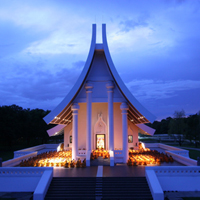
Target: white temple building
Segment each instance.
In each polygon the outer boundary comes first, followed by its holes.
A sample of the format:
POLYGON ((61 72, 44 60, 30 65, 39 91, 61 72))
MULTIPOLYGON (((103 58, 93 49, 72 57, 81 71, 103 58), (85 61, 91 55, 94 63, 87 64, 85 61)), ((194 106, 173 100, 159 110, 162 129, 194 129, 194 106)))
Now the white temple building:
POLYGON ((88 57, 82 72, 75 85, 59 105, 44 118, 45 122, 58 125, 48 131, 49 136, 52 136, 60 134, 64 132, 64 149, 72 148, 72 159, 77 159, 78 157, 85 156, 87 160, 87 165, 90 166, 90 154, 93 149, 99 148, 103 148, 110 151, 111 159, 111 167, 116 162, 121 162, 126 163, 128 158, 128 149, 132 147, 137 149, 138 143, 138 131, 152 135, 154 134, 154 130, 144 124, 147 123, 151 123, 155 120, 155 116, 153 115, 137 101, 128 89, 120 77, 112 61, 107 44, 106 31, 106 25, 102 24, 102 43, 100 44, 96 43, 96 24, 93 24, 92 39, 88 57))

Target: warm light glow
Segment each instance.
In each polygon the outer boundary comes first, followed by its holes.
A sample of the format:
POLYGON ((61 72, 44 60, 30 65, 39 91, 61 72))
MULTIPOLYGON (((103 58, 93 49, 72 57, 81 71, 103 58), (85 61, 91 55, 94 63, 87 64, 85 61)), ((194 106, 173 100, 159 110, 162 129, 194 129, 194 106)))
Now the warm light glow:
POLYGON ((153 151, 147 148, 136 150, 129 150, 129 158, 127 163, 129 166, 146 165, 151 164, 156 165, 160 165, 162 161, 163 162, 173 162, 173 158, 172 157, 167 155, 168 154, 159 153, 158 151, 154 150, 153 151))
POLYGON ((102 149, 104 148, 100 148, 96 150, 92 150, 92 151, 90 159, 93 160, 98 158, 99 157, 103 157, 105 159, 110 157, 109 151, 102 149))
POLYGON ((20 166, 26 166, 43 167, 57 167, 66 165, 67 162, 71 162, 72 160, 72 151, 70 150, 68 151, 63 151, 55 152, 57 151, 51 152, 47 152, 37 155, 37 157, 30 158, 28 161, 22 161, 20 164, 20 166))
POLYGON ((97 137, 97 148, 100 149, 104 149, 105 148, 104 145, 104 139, 105 135, 101 134, 103 135, 98 134, 96 137, 97 137))
POLYGON ((142 148, 145 149, 145 144, 144 143, 140 143, 142 144, 142 148))

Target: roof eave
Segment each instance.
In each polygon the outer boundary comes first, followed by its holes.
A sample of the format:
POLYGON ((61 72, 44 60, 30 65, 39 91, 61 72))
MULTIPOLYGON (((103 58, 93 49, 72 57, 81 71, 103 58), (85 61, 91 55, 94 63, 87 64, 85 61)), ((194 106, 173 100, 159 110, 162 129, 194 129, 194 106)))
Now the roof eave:
POLYGON ((145 131, 143 132, 147 135, 149 135, 153 136, 155 132, 155 129, 152 128, 144 124, 136 124, 137 127, 143 131, 145 131))
POLYGON ((49 137, 54 136, 56 136, 60 134, 58 133, 62 131, 62 129, 66 126, 64 125, 60 125, 60 124, 52 128, 47 130, 47 132, 49 136, 49 137))

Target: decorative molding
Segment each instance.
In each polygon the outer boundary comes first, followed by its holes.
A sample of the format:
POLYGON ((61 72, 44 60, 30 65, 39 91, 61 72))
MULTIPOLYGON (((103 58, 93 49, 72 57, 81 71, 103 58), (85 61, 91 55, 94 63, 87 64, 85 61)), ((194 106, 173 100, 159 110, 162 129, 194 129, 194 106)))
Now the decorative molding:
POLYGON ((91 82, 87 82, 85 85, 86 93, 92 93, 93 85, 91 82))
POLYGON ((96 123, 95 124, 94 128, 94 132, 95 136, 97 134, 106 134, 107 132, 107 126, 102 117, 102 114, 98 114, 98 119, 96 123))
POLYGON ((71 107, 72 113, 72 115, 78 115, 78 110, 80 109, 80 105, 79 107, 78 103, 74 103, 71 107))
POLYGON ((108 92, 113 92, 114 86, 115 86, 113 82, 114 81, 108 81, 106 84, 107 92, 110 93, 108 92))
POLYGON ((123 112, 123 110, 128 110, 129 107, 128 106, 126 102, 122 102, 121 106, 120 104, 120 108, 123 112))

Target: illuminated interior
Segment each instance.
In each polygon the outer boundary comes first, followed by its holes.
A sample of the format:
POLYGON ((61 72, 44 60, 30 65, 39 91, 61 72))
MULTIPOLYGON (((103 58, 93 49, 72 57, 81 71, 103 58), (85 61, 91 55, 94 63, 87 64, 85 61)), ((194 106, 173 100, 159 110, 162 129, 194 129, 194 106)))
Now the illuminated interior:
POLYGON ((95 136, 97 137, 96 141, 97 139, 97 145, 96 143, 97 147, 96 145, 97 149, 105 149, 105 135, 103 134, 99 134, 95 136))

